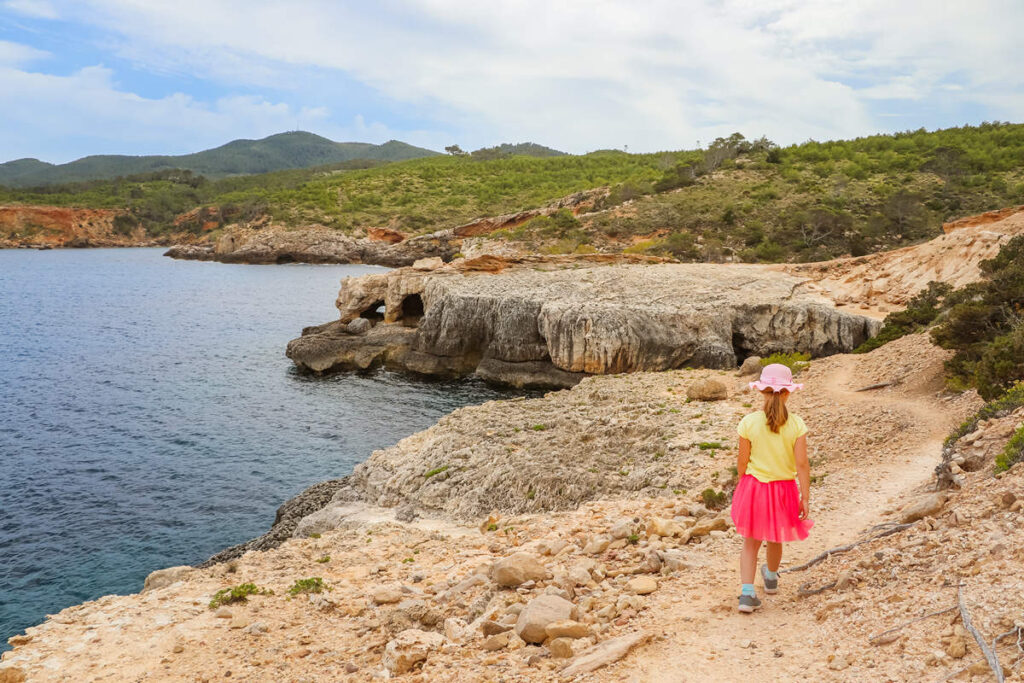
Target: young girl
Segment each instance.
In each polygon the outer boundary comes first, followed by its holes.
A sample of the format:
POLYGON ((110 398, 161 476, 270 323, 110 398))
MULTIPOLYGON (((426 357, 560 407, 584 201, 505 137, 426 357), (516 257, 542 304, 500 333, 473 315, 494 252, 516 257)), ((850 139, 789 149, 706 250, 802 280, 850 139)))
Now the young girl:
POLYGON ((738 425, 739 451, 737 466, 739 481, 733 496, 731 515, 737 531, 744 539, 740 560, 740 570, 742 586, 738 610, 749 614, 762 606, 754 588, 755 569, 762 541, 767 542, 766 563, 761 568, 765 594, 775 594, 778 586, 778 571, 782 556, 782 543, 806 538, 813 523, 809 518, 809 468, 806 439, 807 429, 800 416, 787 412, 786 403, 791 393, 804 387, 794 383, 790 369, 784 365, 772 364, 763 368, 759 381, 750 383, 750 388, 760 391, 764 397, 764 409, 744 417, 738 425))

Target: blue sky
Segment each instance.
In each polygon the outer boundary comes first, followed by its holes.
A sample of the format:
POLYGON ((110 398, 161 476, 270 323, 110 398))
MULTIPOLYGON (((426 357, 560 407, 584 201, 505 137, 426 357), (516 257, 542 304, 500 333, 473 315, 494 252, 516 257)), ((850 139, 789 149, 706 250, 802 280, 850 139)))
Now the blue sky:
POLYGON ((1024 23, 1024 3, 1018 1, 824 0, 595 0, 472 2, 467 0, 343 1, 180 0, 170 3, 141 0, 0 0, 0 161, 30 156, 59 164, 91 153, 178 154, 209 148, 237 138, 256 138, 287 130, 309 130, 337 140, 383 142, 393 138, 437 149, 456 142, 466 149, 529 140, 577 153, 611 147, 642 151, 688 148, 737 131, 786 143, 997 120, 1024 121, 1024 43, 1017 34, 1024 23))

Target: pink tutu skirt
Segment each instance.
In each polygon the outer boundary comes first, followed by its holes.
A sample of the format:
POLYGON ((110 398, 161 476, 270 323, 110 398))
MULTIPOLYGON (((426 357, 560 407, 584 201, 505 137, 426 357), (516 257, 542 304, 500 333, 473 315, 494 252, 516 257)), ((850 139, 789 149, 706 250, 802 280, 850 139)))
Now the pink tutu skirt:
POLYGON ((731 516, 738 534, 744 537, 779 543, 806 539, 814 521, 799 519, 800 505, 799 489, 796 480, 785 480, 763 483, 751 475, 743 475, 734 492, 731 507, 731 516))

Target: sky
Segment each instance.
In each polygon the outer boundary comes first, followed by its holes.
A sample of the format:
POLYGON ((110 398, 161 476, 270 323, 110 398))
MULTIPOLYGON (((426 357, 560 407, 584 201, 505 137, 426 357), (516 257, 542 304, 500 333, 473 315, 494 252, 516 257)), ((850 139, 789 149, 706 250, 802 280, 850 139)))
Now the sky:
POLYGON ((455 143, 468 150, 501 143, 532 141, 576 154, 609 147, 638 152, 693 148, 738 131, 751 138, 764 135, 781 144, 994 121, 1024 122, 1024 3, 1020 0, 699 0, 373 0, 176 0, 170 3, 147 0, 0 0, 0 162, 29 156, 58 164, 91 154, 182 154, 213 147, 238 138, 258 138, 289 130, 306 130, 340 141, 384 142, 392 138, 438 150, 455 143))

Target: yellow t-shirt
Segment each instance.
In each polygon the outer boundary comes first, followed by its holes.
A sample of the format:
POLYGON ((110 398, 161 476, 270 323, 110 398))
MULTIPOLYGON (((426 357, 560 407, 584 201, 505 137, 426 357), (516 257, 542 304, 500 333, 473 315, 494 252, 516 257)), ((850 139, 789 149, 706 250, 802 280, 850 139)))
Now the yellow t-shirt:
POLYGON ((787 421, 780 429, 779 433, 775 433, 770 430, 765 413, 761 410, 745 416, 738 425, 737 433, 751 442, 751 453, 746 472, 763 483, 774 481, 795 479, 797 475, 794 454, 794 446, 797 439, 808 432, 806 425, 800 416, 790 412, 787 421))

